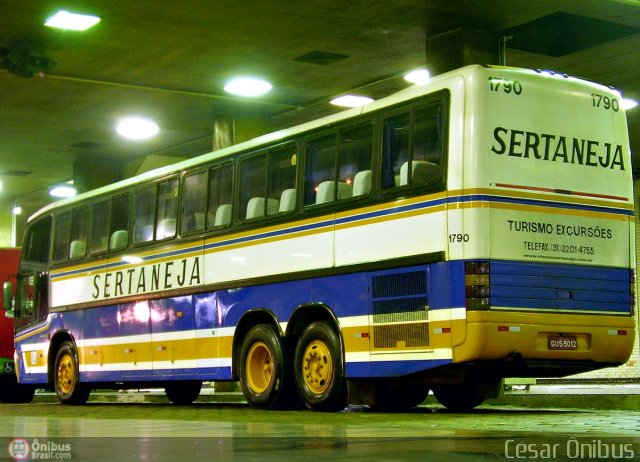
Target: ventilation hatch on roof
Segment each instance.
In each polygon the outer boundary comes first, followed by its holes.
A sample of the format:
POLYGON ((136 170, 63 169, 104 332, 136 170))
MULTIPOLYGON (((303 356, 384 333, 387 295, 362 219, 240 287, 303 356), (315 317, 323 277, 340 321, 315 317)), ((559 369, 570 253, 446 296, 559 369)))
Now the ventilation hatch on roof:
POLYGON ((326 52, 315 50, 297 57, 292 60, 296 61, 325 66, 331 64, 347 58, 349 56, 341 54, 326 52))

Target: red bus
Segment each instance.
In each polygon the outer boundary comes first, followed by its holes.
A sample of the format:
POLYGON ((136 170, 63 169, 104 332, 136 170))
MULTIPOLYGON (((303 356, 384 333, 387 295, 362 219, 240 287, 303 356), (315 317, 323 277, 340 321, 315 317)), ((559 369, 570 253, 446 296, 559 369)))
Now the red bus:
MULTIPOLYGON (((12 313, 8 313, 3 309, 4 303, 4 292, 0 296, 2 303, 0 306, 0 402, 10 403, 25 402, 29 402, 33 399, 35 388, 31 386, 19 385, 16 379, 14 360, 14 340, 13 342, 14 331, 13 317, 12 313)), ((3 283, 11 281, 14 288, 20 259, 21 251, 19 248, 2 248, 0 251, 0 281, 3 283)))

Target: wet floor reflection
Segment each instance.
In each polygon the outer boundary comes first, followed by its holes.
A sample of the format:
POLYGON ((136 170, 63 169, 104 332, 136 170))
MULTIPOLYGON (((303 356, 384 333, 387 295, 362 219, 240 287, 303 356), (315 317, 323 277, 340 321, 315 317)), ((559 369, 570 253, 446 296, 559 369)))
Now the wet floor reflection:
POLYGON ((331 414, 296 411, 271 412, 255 410, 243 405, 199 404, 181 407, 162 404, 91 404, 75 407, 56 404, 0 405, 0 460, 35 460, 11 456, 10 449, 19 452, 29 447, 32 456, 38 451, 70 449, 70 458, 55 456, 49 459, 82 460, 134 460, 195 462, 201 460, 311 460, 347 457, 351 460, 423 460, 451 462, 452 454, 457 460, 538 459, 546 450, 553 460, 576 460, 569 444, 573 444, 578 451, 606 451, 609 456, 623 454, 625 460, 640 460, 640 411, 541 410, 502 408, 483 408, 469 414, 450 413, 438 408, 422 407, 406 413, 377 413, 364 408, 353 408, 340 413, 331 414))

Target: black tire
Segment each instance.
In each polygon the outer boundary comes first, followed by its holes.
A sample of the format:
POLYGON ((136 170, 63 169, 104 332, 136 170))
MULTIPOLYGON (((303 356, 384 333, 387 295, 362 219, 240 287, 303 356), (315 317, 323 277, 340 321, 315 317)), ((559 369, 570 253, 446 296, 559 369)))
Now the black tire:
POLYGON ((434 386, 433 391, 436 398, 439 402, 449 410, 456 412, 466 412, 470 411, 481 404, 485 399, 485 394, 482 387, 477 383, 463 383, 461 384, 454 384, 434 386))
POLYGON ((337 332, 326 322, 314 322, 306 328, 300 337, 297 344, 294 357, 294 365, 295 381, 298 394, 304 405, 311 410, 333 412, 343 410, 347 405, 348 392, 346 380, 341 342, 337 332))
POLYGON ((0 377, 0 402, 5 403, 30 403, 33 399, 35 392, 35 386, 23 385, 17 383, 16 375, 8 375, 0 377))
POLYGON ((300 407, 293 385, 293 375, 290 364, 291 360, 285 341, 272 325, 260 324, 253 327, 247 334, 243 340, 239 354, 238 371, 239 379, 242 391, 248 402, 252 407, 266 409, 282 409, 300 407))
POLYGON ((165 387, 165 393, 168 399, 173 403, 177 405, 188 405, 193 403, 198 397, 200 393, 202 385, 202 381, 176 381, 167 383, 165 387))
POLYGON ((70 342, 64 342, 58 351, 56 357, 53 370, 53 379, 54 387, 58 400, 64 404, 84 404, 88 400, 91 390, 89 386, 79 381, 79 372, 77 351, 74 345, 70 342))
POLYGON ((407 382, 400 379, 389 379, 376 384, 375 402, 371 407, 378 411, 394 411, 410 409, 419 405, 425 401, 429 393, 429 386, 407 382))

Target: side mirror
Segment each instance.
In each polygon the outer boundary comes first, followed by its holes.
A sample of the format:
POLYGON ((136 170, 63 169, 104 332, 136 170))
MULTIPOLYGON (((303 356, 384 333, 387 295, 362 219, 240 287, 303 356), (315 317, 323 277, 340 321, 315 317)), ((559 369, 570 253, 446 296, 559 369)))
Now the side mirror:
POLYGON ((6 313, 5 313, 7 317, 13 317, 14 313, 13 304, 14 306, 13 292, 12 283, 8 281, 3 283, 3 307, 6 313))

